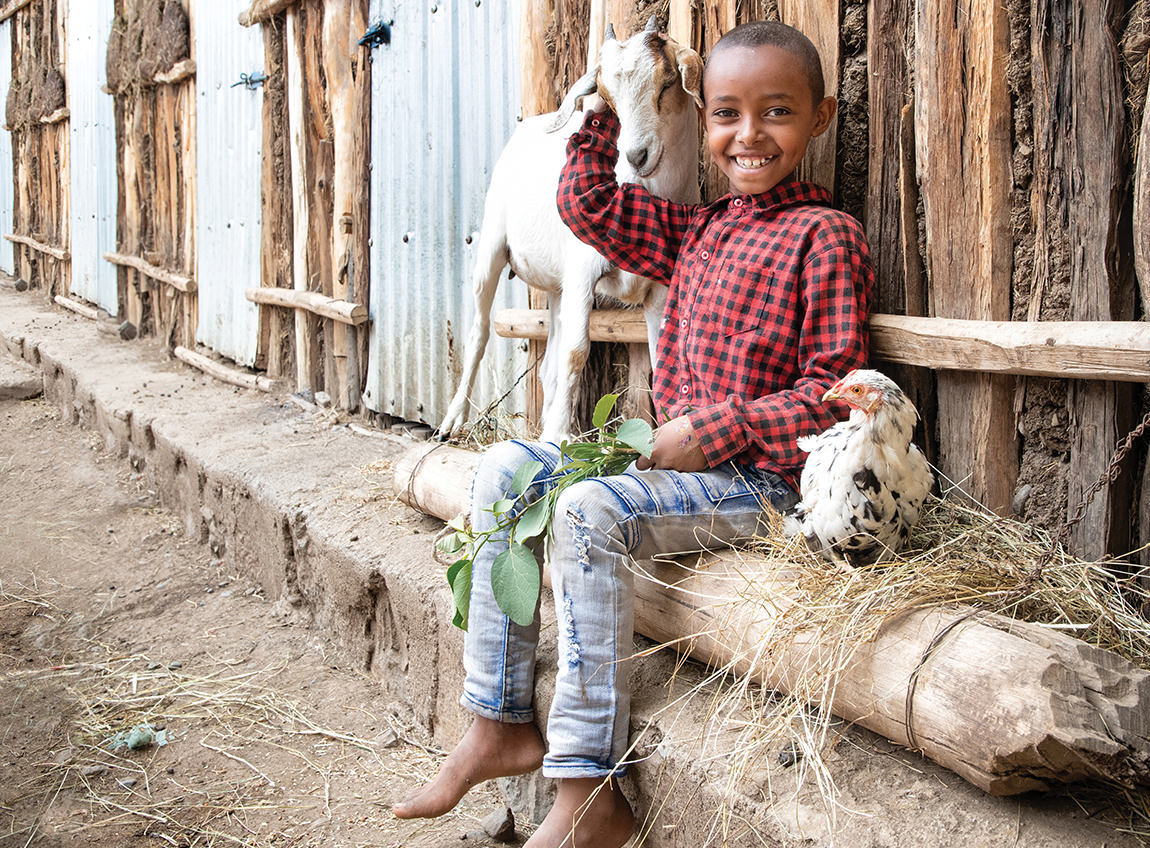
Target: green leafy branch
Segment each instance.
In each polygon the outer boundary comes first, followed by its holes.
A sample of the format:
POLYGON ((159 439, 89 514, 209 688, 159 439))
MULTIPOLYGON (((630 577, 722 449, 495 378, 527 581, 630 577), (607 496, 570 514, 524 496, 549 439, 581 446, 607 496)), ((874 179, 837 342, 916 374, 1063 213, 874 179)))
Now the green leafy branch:
POLYGON ((454 599, 453 625, 467 630, 472 580, 472 567, 476 554, 498 533, 508 531, 508 548, 497 555, 492 563, 491 584, 498 607, 513 621, 526 627, 533 619, 540 592, 540 563, 528 543, 550 534, 557 500, 564 489, 586 479, 619 474, 640 456, 650 457, 653 441, 652 427, 641 419, 626 419, 611 433, 606 428, 618 398, 618 394, 608 394, 599 400, 594 410, 592 440, 560 443, 561 461, 550 475, 536 479, 545 466, 537 461, 526 462, 516 470, 512 480, 512 495, 484 508, 495 516, 496 522, 488 531, 476 532, 460 517, 448 523, 449 531, 436 545, 445 555, 457 557, 447 569, 447 577, 454 599))

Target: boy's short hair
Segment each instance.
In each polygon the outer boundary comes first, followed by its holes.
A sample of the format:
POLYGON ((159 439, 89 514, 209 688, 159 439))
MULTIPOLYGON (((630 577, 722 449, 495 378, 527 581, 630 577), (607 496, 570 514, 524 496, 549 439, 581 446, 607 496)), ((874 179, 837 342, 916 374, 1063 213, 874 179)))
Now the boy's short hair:
POLYGON ((825 87, 820 56, 817 49, 807 36, 797 29, 777 21, 754 21, 741 24, 724 34, 713 47, 708 58, 712 57, 721 50, 732 47, 756 48, 763 46, 773 46, 787 51, 797 59, 806 74, 815 104, 821 102, 825 95, 825 87))

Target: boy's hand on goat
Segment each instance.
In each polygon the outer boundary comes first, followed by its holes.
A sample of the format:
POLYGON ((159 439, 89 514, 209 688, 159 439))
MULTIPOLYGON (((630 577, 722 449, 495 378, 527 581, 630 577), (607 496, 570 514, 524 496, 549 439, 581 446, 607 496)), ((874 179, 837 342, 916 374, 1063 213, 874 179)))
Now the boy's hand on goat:
POLYGON ((585 96, 582 102, 582 108, 587 112, 602 112, 611 111, 611 105, 597 92, 592 92, 585 96))
POLYGON ((656 432, 650 460, 641 456, 635 464, 639 470, 657 469, 687 472, 704 470, 709 467, 698 438, 687 416, 680 416, 659 427, 656 432))

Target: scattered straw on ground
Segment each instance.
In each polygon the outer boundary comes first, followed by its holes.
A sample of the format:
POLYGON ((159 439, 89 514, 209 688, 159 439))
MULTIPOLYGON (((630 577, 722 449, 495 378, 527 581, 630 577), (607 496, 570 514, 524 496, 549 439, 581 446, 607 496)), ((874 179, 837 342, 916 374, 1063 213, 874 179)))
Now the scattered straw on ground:
POLYGON ((315 807, 317 815, 331 818, 331 766, 316 762, 316 747, 327 742, 364 750, 380 759, 373 743, 316 725, 288 698, 260 683, 280 669, 267 669, 238 673, 224 666, 198 677, 135 655, 41 669, 16 671, 0 677, 0 686, 62 685, 70 695, 75 713, 66 733, 72 756, 47 764, 39 781, 45 815, 61 792, 70 792, 91 812, 87 819, 61 825, 62 832, 77 834, 130 823, 141 826, 146 834, 173 845, 269 845, 287 837, 274 831, 258 833, 248 830, 244 815, 256 811, 300 809, 300 805, 315 807), (132 751, 123 743, 129 730, 143 726, 167 733, 166 744, 198 746, 215 765, 200 772, 209 779, 184 784, 169 771, 161 786, 157 780, 163 770, 156 743, 132 751), (249 750, 258 745, 270 745, 298 759, 300 772, 314 774, 316 791, 295 799, 251 761, 249 750), (237 764, 229 771, 222 767, 228 762, 237 764))

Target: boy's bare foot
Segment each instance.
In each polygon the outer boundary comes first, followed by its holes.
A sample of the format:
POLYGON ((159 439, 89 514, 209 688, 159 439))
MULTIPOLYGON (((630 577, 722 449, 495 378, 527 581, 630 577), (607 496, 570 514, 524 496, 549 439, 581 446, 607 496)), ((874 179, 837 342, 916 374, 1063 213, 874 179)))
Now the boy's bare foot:
POLYGON ((475 785, 489 779, 526 774, 541 766, 545 748, 541 735, 533 724, 508 724, 477 716, 463 738, 448 756, 434 779, 391 808, 398 818, 428 818, 440 816, 454 808, 465 794, 475 785))
POLYGON ((560 779, 556 802, 538 829, 523 848, 622 848, 634 831, 635 819, 629 804, 616 782, 598 778, 560 779))

